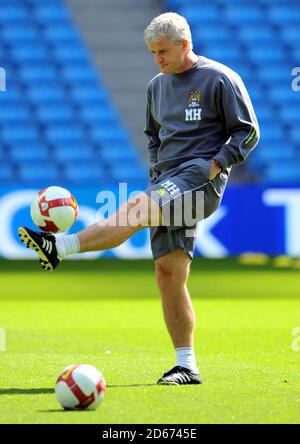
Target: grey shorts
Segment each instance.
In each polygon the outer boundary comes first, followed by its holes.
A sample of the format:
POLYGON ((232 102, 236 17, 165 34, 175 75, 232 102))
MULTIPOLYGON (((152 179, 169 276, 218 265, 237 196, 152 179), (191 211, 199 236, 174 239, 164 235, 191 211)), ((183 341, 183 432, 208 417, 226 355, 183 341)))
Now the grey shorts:
POLYGON ((154 176, 145 193, 147 194, 158 203, 163 213, 165 226, 150 228, 151 246, 154 260, 179 248, 183 250, 192 258, 194 250, 197 224, 200 221, 210 216, 219 206, 227 183, 230 172, 230 168, 220 174, 213 180, 208 179, 212 162, 201 158, 197 158, 183 163, 166 171, 158 171, 154 172, 154 176))

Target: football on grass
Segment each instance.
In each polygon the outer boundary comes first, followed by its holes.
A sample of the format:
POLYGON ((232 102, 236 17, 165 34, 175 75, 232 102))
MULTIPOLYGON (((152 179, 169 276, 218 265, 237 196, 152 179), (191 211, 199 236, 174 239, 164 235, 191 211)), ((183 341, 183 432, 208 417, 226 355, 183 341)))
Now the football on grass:
POLYGON ((100 405, 104 398, 106 390, 106 384, 103 375, 93 366, 86 364, 78 364, 69 366, 60 374, 56 382, 55 392, 58 401, 63 408, 67 410, 78 410, 95 409, 100 405))
POLYGON ((64 232, 70 229, 74 223, 78 215, 78 205, 73 195, 67 190, 61 187, 52 186, 38 192, 38 193, 34 198, 31 205, 31 216, 34 223, 37 227, 46 232, 57 233, 64 232))

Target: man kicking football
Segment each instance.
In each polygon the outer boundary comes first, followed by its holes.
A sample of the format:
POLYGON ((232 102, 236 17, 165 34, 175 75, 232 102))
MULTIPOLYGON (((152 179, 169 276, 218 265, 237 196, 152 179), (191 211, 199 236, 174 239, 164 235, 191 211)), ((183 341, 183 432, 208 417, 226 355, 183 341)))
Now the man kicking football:
POLYGON ((35 232, 24 227, 19 227, 19 235, 23 242, 38 254, 43 269, 53 271, 65 257, 75 253, 110 249, 118 246, 138 231, 146 227, 150 228, 152 252, 155 264, 157 282, 161 295, 165 322, 176 352, 176 365, 159 379, 158 384, 174 385, 179 384, 201 384, 194 348, 195 313, 187 287, 187 282, 195 244, 196 222, 190 224, 177 217, 181 210, 197 212, 197 205, 201 199, 203 206, 202 216, 196 217, 196 221, 206 218, 219 207, 232 166, 243 162, 255 147, 259 139, 259 130, 257 120, 249 96, 241 79, 235 72, 223 65, 194 53, 190 28, 184 17, 174 13, 165 13, 155 18, 146 29, 144 35, 145 41, 161 71, 149 84, 147 99, 147 119, 145 132, 149 139, 150 170, 151 182, 145 191, 121 205, 116 214, 74 235, 55 237, 51 235, 35 232), (139 217, 132 221, 131 213, 138 208, 139 217))

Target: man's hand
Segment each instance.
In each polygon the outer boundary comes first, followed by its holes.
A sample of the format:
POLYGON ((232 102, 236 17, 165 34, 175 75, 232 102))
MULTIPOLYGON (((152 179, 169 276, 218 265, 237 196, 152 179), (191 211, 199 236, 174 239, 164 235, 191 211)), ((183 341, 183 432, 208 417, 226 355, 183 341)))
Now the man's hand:
POLYGON ((216 160, 212 160, 211 164, 211 168, 209 176, 209 180, 211 180, 215 178, 221 171, 221 169, 217 164, 215 161, 216 160))

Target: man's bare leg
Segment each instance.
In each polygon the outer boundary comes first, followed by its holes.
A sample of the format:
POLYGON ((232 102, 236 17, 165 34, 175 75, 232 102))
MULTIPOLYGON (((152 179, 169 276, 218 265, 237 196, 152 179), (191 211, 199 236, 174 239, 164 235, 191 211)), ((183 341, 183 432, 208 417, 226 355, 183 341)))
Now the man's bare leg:
POLYGON ((194 350, 195 313, 187 287, 187 282, 189 274, 191 259, 183 250, 179 249, 155 260, 157 281, 160 291, 162 300, 162 304, 165 322, 176 352, 176 365, 188 368, 197 374, 198 372, 194 350))
POLYGON ((109 218, 96 223, 77 234, 54 237, 53 235, 46 234, 42 234, 21 226, 18 230, 19 237, 26 246, 36 252, 41 264, 42 268, 48 271, 53 271, 66 256, 73 255, 81 252, 96 251, 114 248, 124 242, 135 233, 146 227, 158 226, 163 223, 162 212, 157 202, 142 191, 135 197, 123 203, 115 214, 109 218))
POLYGON ((175 348, 184 347, 192 347, 194 339, 195 315, 190 296, 187 287, 187 281, 189 274, 191 259, 186 253, 179 249, 155 260, 157 282, 161 293, 163 310, 166 324, 174 346, 175 348))
POLYGON ((76 234, 80 245, 80 252, 105 250, 113 248, 121 244, 137 232, 146 227, 153 226, 159 226, 162 222, 161 210, 156 202, 144 193, 140 193, 139 195, 123 203, 119 208, 116 214, 95 224, 76 234))

